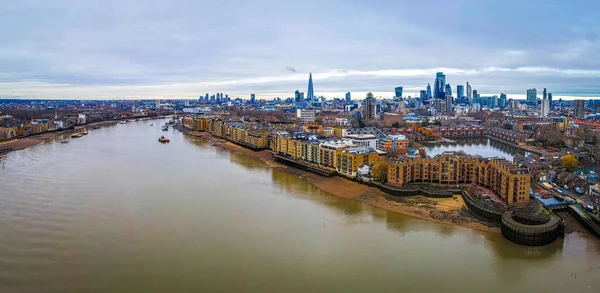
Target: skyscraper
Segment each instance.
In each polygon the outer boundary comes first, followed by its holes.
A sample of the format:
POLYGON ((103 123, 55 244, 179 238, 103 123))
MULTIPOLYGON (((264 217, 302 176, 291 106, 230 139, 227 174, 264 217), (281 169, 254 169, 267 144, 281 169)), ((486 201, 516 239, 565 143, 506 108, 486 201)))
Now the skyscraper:
POLYGON ((295 102, 300 102, 304 101, 304 94, 303 92, 299 92, 299 90, 296 90, 295 93, 295 102))
POLYGON ((369 92, 366 98, 363 103, 363 119, 368 121, 373 120, 378 120, 377 113, 377 101, 374 96, 373 93, 369 92))
POLYGON ((472 103, 472 96, 473 92, 472 87, 469 83, 469 82, 466 83, 467 93, 467 97, 469 101, 469 103, 472 103))
POLYGON ((402 98, 403 91, 403 87, 402 86, 399 86, 395 87, 395 98, 400 99, 402 98))
POLYGON ((428 82, 426 89, 427 99, 433 98, 432 97, 432 93, 431 86, 428 82))
POLYGON ((351 92, 347 92, 345 95, 345 99, 347 102, 351 102, 351 92))
POLYGON ((250 101, 253 105, 255 102, 255 94, 251 94, 250 97, 250 101))
POLYGON ((542 100, 548 99, 547 98, 547 91, 545 87, 543 90, 543 96, 542 100))
POLYGON ((435 86, 435 90, 434 95, 436 99, 443 99, 445 96, 445 90, 446 78, 443 72, 438 72, 436 73, 435 86))
POLYGON ((457 85, 457 92, 456 90, 457 94, 456 95, 457 99, 462 99, 464 96, 464 86, 462 85, 457 85))
POLYGON ((582 117, 584 113, 585 101, 583 100, 574 100, 574 115, 576 118, 580 118, 582 117))
POLYGON ((420 93, 420 97, 421 101, 423 101, 427 100, 427 92, 425 90, 421 90, 420 93))
POLYGON ((446 96, 448 95, 452 95, 452 91, 451 86, 448 82, 445 86, 445 92, 446 96))
POLYGON ((549 108, 552 109, 552 93, 548 93, 548 96, 549 108))
POLYGON ((445 99, 446 107, 445 111, 448 112, 452 112, 453 108, 453 96, 451 95, 446 95, 445 99))
POLYGON ((308 86, 307 99, 310 101, 311 105, 314 101, 314 92, 313 88, 312 73, 310 73, 309 76, 308 86))
POLYGON ((501 108, 505 108, 507 104, 507 97, 505 93, 501 93, 500 95, 499 106, 501 108))
POLYGON ((537 90, 534 88, 530 89, 527 89, 526 93, 527 95, 527 104, 531 106, 537 106, 537 90))
POLYGON ((549 104, 548 99, 542 99, 541 108, 541 116, 543 117, 547 117, 549 113, 549 104))

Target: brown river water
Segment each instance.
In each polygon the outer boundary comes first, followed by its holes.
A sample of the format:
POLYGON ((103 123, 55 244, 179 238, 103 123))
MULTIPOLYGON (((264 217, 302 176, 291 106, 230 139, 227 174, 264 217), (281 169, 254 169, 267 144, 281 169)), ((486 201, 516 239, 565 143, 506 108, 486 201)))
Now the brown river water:
POLYGON ((90 130, 88 135, 61 145, 60 137, 28 149, 8 154, 0 164, 0 292, 435 292, 600 292, 600 240, 575 233, 544 247, 525 247, 507 241, 501 235, 423 221, 327 194, 302 179, 253 159, 212 146, 201 139, 189 138, 174 130, 162 132, 159 126, 165 121, 142 121, 90 130), (171 138, 170 144, 159 144, 156 139, 161 135, 171 138))

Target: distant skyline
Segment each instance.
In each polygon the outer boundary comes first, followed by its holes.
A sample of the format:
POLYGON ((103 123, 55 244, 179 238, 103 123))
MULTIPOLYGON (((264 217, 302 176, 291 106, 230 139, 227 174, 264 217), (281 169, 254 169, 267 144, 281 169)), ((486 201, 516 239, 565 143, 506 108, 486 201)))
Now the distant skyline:
POLYGON ((414 96, 434 82, 436 72, 442 71, 453 88, 467 81, 484 96, 507 92, 509 98, 524 98, 527 88, 548 89, 556 100, 569 97, 600 97, 600 59, 596 56, 600 49, 600 3, 593 1, 505 1, 460 0, 454 1, 355 1, 277 1, 273 0, 241 1, 145 1, 137 0, 73 1, 7 0, 0 8, 0 30, 3 40, 0 44, 0 97, 96 99, 159 98, 195 98, 206 93, 220 92, 247 98, 254 92, 258 98, 293 97, 295 90, 306 91, 309 72, 313 74, 315 96, 342 97, 350 90, 353 99, 364 98, 360 95, 369 91, 392 98, 395 86, 403 86, 405 96, 414 96))

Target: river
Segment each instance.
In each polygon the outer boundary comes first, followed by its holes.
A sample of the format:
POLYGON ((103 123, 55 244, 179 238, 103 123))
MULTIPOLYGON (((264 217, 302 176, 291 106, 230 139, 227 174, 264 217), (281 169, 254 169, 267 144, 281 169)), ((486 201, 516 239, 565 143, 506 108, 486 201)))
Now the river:
POLYGON ((142 121, 121 125, 104 126, 66 144, 61 144, 59 138, 25 150, 8 154, 0 171, 0 292, 402 292, 598 292, 600 288, 600 241, 573 233, 545 247, 523 247, 505 240, 501 235, 423 221, 327 194, 302 179, 253 159, 212 146, 200 139, 189 138, 174 130, 161 132, 158 121, 142 121), (157 137, 163 134, 172 140, 169 144, 158 144, 157 137))
POLYGON ((518 153, 524 155, 529 153, 523 150, 499 141, 487 138, 474 138, 462 139, 454 139, 456 143, 429 143, 425 142, 424 144, 427 154, 433 157, 436 155, 446 151, 463 151, 469 154, 476 155, 480 155, 484 157, 500 157, 512 161, 513 157, 518 153))

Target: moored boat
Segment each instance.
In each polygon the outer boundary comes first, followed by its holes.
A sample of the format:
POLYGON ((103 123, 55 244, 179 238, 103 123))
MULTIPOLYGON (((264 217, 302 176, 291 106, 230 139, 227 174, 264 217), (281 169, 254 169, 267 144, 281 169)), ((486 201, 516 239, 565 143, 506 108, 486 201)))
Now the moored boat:
POLYGON ((88 133, 87 129, 86 131, 85 129, 84 131, 80 133, 83 135, 87 135, 88 133))
POLYGON ((125 124, 128 122, 124 120, 123 120, 118 123, 120 124, 125 124))
POLYGON ((168 125, 166 125, 166 124, 162 126, 162 131, 168 131, 169 128, 168 125))
POLYGON ((163 136, 161 136, 158 140, 159 142, 164 143, 168 143, 171 141, 163 136))
POLYGON ((69 141, 67 140, 62 140, 61 143, 66 144, 64 143, 69 143, 69 141))
POLYGON ((101 127, 97 125, 96 126, 95 125, 93 129, 98 129, 101 127))
POLYGON ((73 133, 75 134, 71 134, 71 138, 79 138, 83 136, 83 134, 79 133, 73 133))

